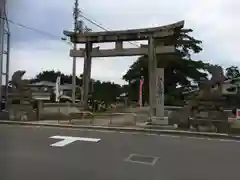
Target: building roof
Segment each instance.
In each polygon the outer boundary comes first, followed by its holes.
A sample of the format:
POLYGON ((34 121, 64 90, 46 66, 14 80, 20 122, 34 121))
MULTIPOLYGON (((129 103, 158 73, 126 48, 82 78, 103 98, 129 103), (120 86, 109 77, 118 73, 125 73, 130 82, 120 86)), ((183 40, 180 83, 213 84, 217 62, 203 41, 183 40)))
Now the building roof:
MULTIPOLYGON (((40 86, 50 87, 54 88, 56 84, 55 82, 43 81, 39 81, 41 82, 32 83, 33 85, 40 86)), ((71 90, 72 88, 72 84, 64 83, 65 84, 61 84, 60 87, 61 89, 66 90, 71 90)))

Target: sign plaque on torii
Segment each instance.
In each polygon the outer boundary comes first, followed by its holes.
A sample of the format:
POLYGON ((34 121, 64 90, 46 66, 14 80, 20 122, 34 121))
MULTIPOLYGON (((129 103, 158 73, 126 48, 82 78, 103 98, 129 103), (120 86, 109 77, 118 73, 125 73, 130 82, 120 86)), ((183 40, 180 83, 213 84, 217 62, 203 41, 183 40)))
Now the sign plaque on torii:
POLYGON ((83 85, 83 100, 85 107, 87 104, 89 89, 89 85, 91 74, 91 65, 92 57, 105 57, 128 56, 135 56, 146 55, 148 56, 149 76, 149 95, 150 113, 150 117, 156 116, 164 117, 164 84, 161 80, 161 89, 159 92, 158 85, 159 85, 158 78, 164 80, 164 73, 163 69, 159 68, 157 69, 156 54, 171 54, 175 53, 175 46, 165 46, 164 40, 170 36, 174 35, 176 29, 181 29, 184 25, 184 21, 180 21, 176 23, 158 27, 150 28, 136 29, 116 31, 94 32, 75 33, 68 31, 64 31, 64 35, 70 37, 72 43, 85 44, 85 49, 70 50, 70 57, 84 57, 83 85), (140 41, 142 40, 147 40, 149 45, 142 45, 138 48, 123 48, 123 41, 140 41), (92 48, 93 43, 104 43, 107 42, 115 42, 115 49, 106 49, 92 48), (159 41, 157 46, 155 40, 159 41), (156 73, 159 71, 161 73, 156 73))

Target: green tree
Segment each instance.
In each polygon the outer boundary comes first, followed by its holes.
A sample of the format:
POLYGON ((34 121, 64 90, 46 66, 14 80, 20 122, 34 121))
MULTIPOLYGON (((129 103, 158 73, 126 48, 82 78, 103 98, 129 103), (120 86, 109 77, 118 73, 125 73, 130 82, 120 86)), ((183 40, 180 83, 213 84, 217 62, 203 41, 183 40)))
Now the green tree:
POLYGON ((239 77, 240 77, 240 72, 238 67, 236 66, 231 66, 227 68, 226 69, 226 78, 229 79, 233 79, 239 77))
POLYGON ((94 89, 93 93, 94 99, 101 100, 102 100, 109 104, 110 103, 115 102, 117 97, 119 97, 121 93, 121 86, 117 84, 110 82, 100 82, 99 80, 94 82, 94 89))
MULTIPOLYGON (((98 80, 91 79, 90 84, 90 89, 89 87, 90 92, 88 93, 92 94, 94 99, 106 101, 104 102, 108 103, 115 102, 116 98, 120 95, 122 91, 122 87, 120 85, 110 82, 102 82, 98 80)), ((59 76, 61 76, 61 83, 66 83, 71 84, 72 82, 72 76, 70 75, 66 75, 58 71, 50 70, 52 71, 43 71, 36 75, 36 77, 31 81, 34 82, 45 81, 52 82, 56 82, 56 78, 59 76)), ((76 77, 76 84, 79 86, 83 85, 82 84, 82 75, 79 75, 80 78, 76 77)), ((76 91, 78 96, 80 97, 80 89, 77 89, 76 91)))
MULTIPOLYGON (((201 52, 202 50, 201 46, 202 42, 189 35, 192 31, 191 29, 176 29, 174 36, 169 37, 165 39, 165 45, 175 45, 177 52, 173 55, 156 55, 157 61, 157 67, 164 67, 165 71, 165 80, 164 78, 165 86, 165 93, 172 99, 169 95, 179 97, 180 92, 178 91, 181 90, 177 88, 176 89, 177 85, 186 86, 190 86, 193 81, 198 83, 202 78, 207 79, 207 73, 202 72, 201 70, 205 70, 205 64, 201 61, 196 61, 192 60, 192 55, 201 52)), ((143 76, 145 81, 144 84, 144 99, 148 100, 149 89, 148 68, 148 56, 142 56, 135 62, 132 65, 125 75, 124 74, 123 79, 127 81, 132 88, 130 89, 135 93, 130 93, 135 96, 130 98, 136 99, 139 86, 138 86, 141 76, 143 76)))

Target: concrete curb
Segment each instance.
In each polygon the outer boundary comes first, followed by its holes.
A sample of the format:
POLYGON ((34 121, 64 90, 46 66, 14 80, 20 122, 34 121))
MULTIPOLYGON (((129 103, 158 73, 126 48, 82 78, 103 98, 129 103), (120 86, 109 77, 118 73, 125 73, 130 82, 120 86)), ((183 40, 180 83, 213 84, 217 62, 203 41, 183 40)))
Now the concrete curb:
POLYGON ((77 125, 59 124, 55 124, 31 122, 11 121, 4 120, 0 120, 0 124, 17 125, 37 126, 50 127, 72 128, 77 129, 83 129, 102 130, 114 131, 131 132, 138 132, 152 134, 162 134, 177 135, 195 137, 200 137, 215 138, 226 139, 239 140, 240 142, 240 136, 238 136, 227 134, 214 133, 202 132, 195 132, 178 130, 158 129, 151 129, 140 127, 141 128, 137 127, 136 128, 132 127, 111 127, 99 126, 81 125, 77 125))

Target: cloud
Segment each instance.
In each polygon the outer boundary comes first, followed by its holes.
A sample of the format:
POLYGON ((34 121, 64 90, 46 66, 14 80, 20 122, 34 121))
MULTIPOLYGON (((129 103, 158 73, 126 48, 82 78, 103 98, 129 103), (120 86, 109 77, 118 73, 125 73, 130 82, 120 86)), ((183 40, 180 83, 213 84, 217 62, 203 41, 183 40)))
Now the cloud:
MULTIPOLYGON (((240 2, 237 0, 203 0, 199 1, 187 0, 178 1, 174 0, 162 1, 164 0, 133 0, 129 1, 111 0, 103 0, 99 1, 91 0, 80 0, 80 7, 90 19, 95 19, 105 25, 110 29, 124 29, 149 27, 163 25, 175 22, 181 20, 185 20, 186 24, 186 28, 190 28, 194 29, 193 36, 203 41, 203 45, 204 51, 194 57, 201 60, 222 65, 225 67, 233 64, 239 65, 238 56, 239 58, 238 41, 240 34, 236 32, 240 27, 239 17, 240 13, 238 9, 240 2)), ((17 22, 39 29, 49 32, 57 37, 44 36, 38 33, 24 29, 15 25, 11 25, 12 35, 12 42, 11 71, 26 67, 28 76, 33 76, 43 69, 57 69, 69 74, 71 73, 71 58, 68 56, 70 47, 56 39, 61 37, 64 29, 72 30, 72 16, 73 0, 53 0, 49 1, 45 0, 40 1, 24 0, 18 1, 12 0, 8 0, 8 10, 9 18, 17 22)), ((111 80, 122 83, 121 76, 128 68, 136 58, 122 57, 120 58, 114 58, 94 59, 92 72, 93 76, 102 80, 111 80)), ((78 60, 77 74, 82 73, 82 69, 83 60, 78 60)), ((95 31, 100 29, 86 21, 87 25, 95 31)), ((104 45, 104 47, 109 47, 109 45, 104 45)))
MULTIPOLYGON (((12 60, 10 64, 11 69, 10 74, 17 70, 27 70, 26 75, 27 79, 28 78, 34 77, 37 73, 47 69, 52 70, 60 71, 67 74, 71 74, 72 64, 72 58, 69 57, 69 46, 65 44, 58 41, 54 41, 48 40, 50 41, 39 41, 30 44, 32 45, 30 46, 24 43, 19 43, 12 48, 12 60)), ((136 58, 126 58, 122 57, 120 58, 93 58, 92 67, 92 77, 96 79, 107 81, 113 81, 117 83, 123 84, 125 82, 121 78, 124 72, 133 62, 136 58)), ((83 58, 77 58, 77 70, 76 72, 78 76, 83 72, 83 58)))

